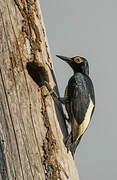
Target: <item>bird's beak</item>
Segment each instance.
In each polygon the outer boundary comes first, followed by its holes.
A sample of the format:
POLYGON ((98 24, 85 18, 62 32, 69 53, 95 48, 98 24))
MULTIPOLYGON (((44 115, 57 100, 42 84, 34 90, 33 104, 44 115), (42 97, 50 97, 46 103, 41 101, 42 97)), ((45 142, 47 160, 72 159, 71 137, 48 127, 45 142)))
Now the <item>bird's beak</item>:
POLYGON ((72 59, 68 57, 57 55, 56 54, 57 57, 68 63, 71 63, 72 61, 72 59))

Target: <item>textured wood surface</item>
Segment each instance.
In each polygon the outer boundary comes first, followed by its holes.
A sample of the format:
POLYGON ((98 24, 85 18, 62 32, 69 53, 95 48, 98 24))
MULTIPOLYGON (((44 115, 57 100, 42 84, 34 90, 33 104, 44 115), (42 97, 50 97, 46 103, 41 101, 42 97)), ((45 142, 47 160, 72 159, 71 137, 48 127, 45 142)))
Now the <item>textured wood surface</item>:
POLYGON ((18 180, 59 180, 57 179, 64 180, 68 179, 71 180, 79 180, 77 169, 74 161, 70 153, 67 152, 63 142, 64 137, 67 135, 66 125, 63 119, 63 114, 61 105, 53 100, 50 96, 44 97, 47 93, 46 87, 42 85, 43 79, 48 80, 51 86, 57 90, 55 81, 54 74, 45 31, 38 1, 34 0, 0 0, 0 176, 2 180, 10 179, 11 180, 17 179, 18 180))

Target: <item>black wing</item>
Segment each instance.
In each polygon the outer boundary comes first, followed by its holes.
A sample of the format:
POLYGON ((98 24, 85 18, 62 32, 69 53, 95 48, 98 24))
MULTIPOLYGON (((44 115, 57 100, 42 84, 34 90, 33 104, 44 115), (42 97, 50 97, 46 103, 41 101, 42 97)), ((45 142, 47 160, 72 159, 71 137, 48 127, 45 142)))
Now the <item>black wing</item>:
POLYGON ((75 73, 71 78, 68 83, 68 97, 70 102, 70 106, 75 119, 76 119, 79 125, 83 122, 84 118, 88 108, 90 101, 90 97, 92 101, 95 106, 95 101, 94 90, 92 82, 90 78, 86 75, 79 73, 75 73))

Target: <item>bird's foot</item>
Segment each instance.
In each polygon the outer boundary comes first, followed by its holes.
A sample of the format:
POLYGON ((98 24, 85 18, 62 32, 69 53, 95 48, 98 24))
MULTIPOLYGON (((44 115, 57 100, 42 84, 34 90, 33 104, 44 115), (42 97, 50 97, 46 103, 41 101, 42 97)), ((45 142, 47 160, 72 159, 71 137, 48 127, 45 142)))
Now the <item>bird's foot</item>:
POLYGON ((47 81, 44 81, 44 85, 45 85, 49 92, 49 93, 44 96, 45 97, 49 96, 50 94, 53 98, 54 96, 60 103, 65 104, 68 102, 68 98, 66 97, 59 97, 55 91, 55 90, 52 89, 50 85, 47 81))
POLYGON ((46 81, 44 81, 44 85, 45 85, 49 92, 43 97, 47 98, 45 97, 52 95, 50 96, 54 97, 58 98, 58 96, 55 91, 51 88, 50 84, 46 81))

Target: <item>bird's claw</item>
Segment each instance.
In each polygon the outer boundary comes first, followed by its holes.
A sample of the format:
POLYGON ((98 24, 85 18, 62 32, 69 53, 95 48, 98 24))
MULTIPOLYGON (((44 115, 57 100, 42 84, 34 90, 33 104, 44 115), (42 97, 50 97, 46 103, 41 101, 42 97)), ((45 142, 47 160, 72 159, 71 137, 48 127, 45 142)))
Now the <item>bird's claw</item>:
POLYGON ((55 91, 51 88, 50 84, 46 81, 44 81, 44 85, 45 85, 49 92, 46 96, 46 97, 50 95, 53 97, 57 98, 58 99, 59 98, 55 91))
POLYGON ((53 91, 48 91, 50 92, 45 95, 44 94, 44 98, 49 97, 47 96, 52 96, 53 95, 53 91))

